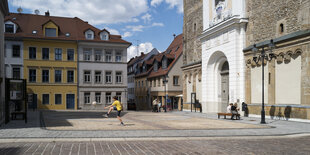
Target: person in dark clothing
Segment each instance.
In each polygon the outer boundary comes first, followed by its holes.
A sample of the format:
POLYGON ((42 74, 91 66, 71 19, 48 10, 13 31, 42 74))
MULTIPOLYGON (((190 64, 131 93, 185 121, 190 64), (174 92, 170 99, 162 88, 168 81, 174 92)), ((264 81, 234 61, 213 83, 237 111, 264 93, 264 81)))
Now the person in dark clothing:
MULTIPOLYGON (((233 121, 234 117, 235 115, 237 120, 238 118, 238 112, 239 108, 237 107, 237 103, 235 103, 232 107, 231 105, 231 110, 232 114, 231 118, 233 121)), ((239 117, 239 119, 240 119, 240 118, 239 117)))

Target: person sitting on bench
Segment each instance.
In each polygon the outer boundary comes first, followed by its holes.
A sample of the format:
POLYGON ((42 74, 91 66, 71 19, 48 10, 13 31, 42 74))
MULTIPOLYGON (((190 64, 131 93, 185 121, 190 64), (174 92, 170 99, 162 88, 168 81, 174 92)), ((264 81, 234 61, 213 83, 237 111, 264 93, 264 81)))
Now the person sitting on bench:
POLYGON ((239 118, 238 117, 238 112, 239 108, 237 107, 237 103, 235 103, 235 104, 231 106, 231 110, 232 116, 231 117, 232 121, 235 115, 237 120, 238 119, 240 119, 240 115, 239 118))
POLYGON ((231 108, 233 105, 233 103, 230 103, 227 107, 227 113, 231 113, 231 108))

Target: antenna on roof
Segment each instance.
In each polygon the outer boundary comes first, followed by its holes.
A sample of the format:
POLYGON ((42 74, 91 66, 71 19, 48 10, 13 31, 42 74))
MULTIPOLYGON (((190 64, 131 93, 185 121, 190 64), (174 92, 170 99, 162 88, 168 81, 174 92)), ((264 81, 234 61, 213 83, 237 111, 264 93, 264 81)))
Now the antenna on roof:
POLYGON ((22 13, 23 10, 20 6, 18 9, 17 7, 17 12, 20 13, 22 13))
POLYGON ((34 13, 37 15, 41 14, 39 13, 41 12, 37 9, 33 11, 35 12, 34 13))

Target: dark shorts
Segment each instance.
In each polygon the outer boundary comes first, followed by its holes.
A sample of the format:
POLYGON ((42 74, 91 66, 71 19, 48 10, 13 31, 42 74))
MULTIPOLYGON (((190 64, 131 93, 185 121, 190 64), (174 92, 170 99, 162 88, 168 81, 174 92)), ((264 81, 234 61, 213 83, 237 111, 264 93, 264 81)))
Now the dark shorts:
POLYGON ((116 107, 115 107, 112 109, 117 111, 117 116, 119 116, 120 118, 121 110, 119 112, 116 107))

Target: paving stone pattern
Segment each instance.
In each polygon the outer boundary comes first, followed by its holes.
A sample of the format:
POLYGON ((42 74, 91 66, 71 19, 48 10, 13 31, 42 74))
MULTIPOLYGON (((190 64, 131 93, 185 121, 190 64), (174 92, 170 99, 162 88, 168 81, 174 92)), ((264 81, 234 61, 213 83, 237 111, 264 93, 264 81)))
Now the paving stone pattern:
POLYGON ((86 154, 95 155, 99 154, 114 155, 157 155, 178 154, 182 155, 197 154, 197 155, 204 154, 241 155, 239 154, 250 155, 255 154, 259 155, 261 154, 284 155, 309 155, 310 149, 310 137, 303 137, 301 138, 279 138, 257 139, 235 139, 207 140, 179 140, 157 141, 150 140, 144 141, 106 141, 84 142, 49 142, 21 143, 0 143, 0 154, 6 155, 7 154, 35 154, 68 155, 75 154, 88 155, 86 154))

